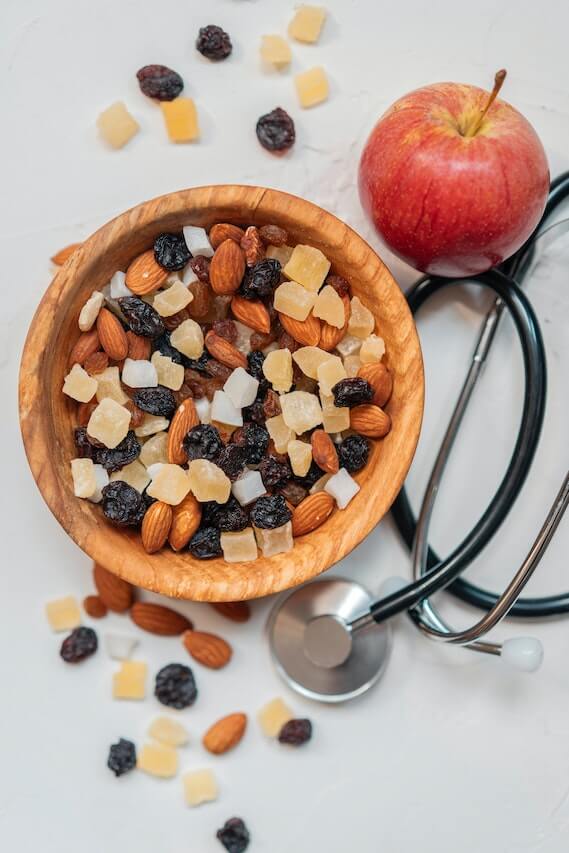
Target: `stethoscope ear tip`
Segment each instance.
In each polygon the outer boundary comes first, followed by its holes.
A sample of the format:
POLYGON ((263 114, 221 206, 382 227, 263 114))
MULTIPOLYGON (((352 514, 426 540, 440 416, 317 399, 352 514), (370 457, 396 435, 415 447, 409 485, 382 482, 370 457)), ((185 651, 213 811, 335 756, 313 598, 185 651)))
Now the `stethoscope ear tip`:
POLYGON ((544 653, 543 645, 537 638, 529 637, 516 637, 505 640, 502 644, 500 659, 508 667, 515 670, 529 673, 537 671, 540 667, 543 661, 544 653))

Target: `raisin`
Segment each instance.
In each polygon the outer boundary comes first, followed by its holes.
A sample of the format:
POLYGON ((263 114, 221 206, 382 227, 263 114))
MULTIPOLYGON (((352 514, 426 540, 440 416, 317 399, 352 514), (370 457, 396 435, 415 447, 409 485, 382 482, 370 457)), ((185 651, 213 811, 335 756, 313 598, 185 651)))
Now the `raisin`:
POLYGON ((365 437, 358 434, 354 434, 347 437, 337 448, 340 467, 344 468, 350 473, 355 473, 364 467, 368 460, 370 449, 369 441, 365 437))
POLYGON ((292 515, 282 495, 275 495, 271 496, 265 496, 258 498, 253 507, 250 514, 251 520, 256 527, 264 529, 273 529, 281 526, 285 524, 291 519, 292 515))
POLYGON ((210 525, 210 527, 201 527, 192 537, 189 543, 188 549, 193 556, 198 559, 208 559, 220 556, 222 555, 222 550, 220 542, 220 530, 210 525))
POLYGON ((296 506, 307 496, 308 492, 306 488, 295 482, 289 481, 279 488, 279 493, 294 506, 296 506))
POLYGON ((259 425, 263 425, 266 420, 262 403, 257 401, 249 406, 242 409, 242 415, 245 423, 253 423, 259 425))
POLYGON ((263 350, 276 340, 277 336, 275 330, 268 333, 254 332, 253 333, 250 338, 251 351, 259 351, 263 350))
POLYGON ((176 72, 164 65, 155 64, 142 67, 136 74, 141 90, 146 96, 162 101, 172 101, 180 94, 183 89, 184 85, 182 77, 176 72))
POLYGON ((136 766, 136 751, 134 743, 121 737, 118 742, 110 746, 107 764, 108 768, 118 777, 131 770, 136 766))
POLYGON ((262 369, 265 358, 265 355, 259 350, 253 350, 247 354, 248 368, 250 374, 255 378, 259 380, 264 380, 264 374, 262 369))
POLYGON ((174 394, 176 401, 178 408, 182 402, 189 398, 193 398, 194 396, 192 389, 184 382, 178 391, 174 391, 174 394))
POLYGON ((341 276, 337 275, 331 275, 326 278, 325 284, 331 286, 341 297, 349 294, 350 290, 350 286, 346 279, 341 276))
POLYGON ((288 234, 286 230, 276 225, 267 225, 259 227, 259 233, 264 242, 276 246, 286 245, 288 241, 288 234))
POLYGON ((137 389, 134 394, 133 399, 136 406, 145 412, 157 416, 162 416, 168 419, 172 417, 177 408, 175 398, 172 390, 164 386, 158 385, 157 387, 137 389))
POLYGON ((209 284, 209 274, 211 259, 201 255, 195 255, 190 261, 190 267, 198 278, 199 282, 209 284))
POLYGON ((95 461, 103 466, 107 472, 111 473, 119 470, 137 459, 141 451, 141 445, 132 429, 123 440, 115 448, 111 449, 104 447, 97 450, 95 461))
POLYGON ((225 59, 232 53, 232 44, 229 36, 221 27, 214 25, 209 25, 200 29, 196 43, 196 49, 205 57, 213 61, 220 61, 225 59))
POLYGON ((60 655, 65 662, 72 663, 80 662, 93 654, 97 651, 98 644, 97 635, 93 629, 85 626, 80 626, 72 631, 70 635, 63 640, 60 650, 60 655))
POLYGON ((233 370, 215 359, 210 359, 205 366, 205 373, 209 376, 221 379, 225 381, 232 374, 233 370))
POLYGON ((129 296, 118 299, 119 306, 131 331, 137 335, 154 338, 157 338, 164 334, 165 328, 162 319, 156 310, 137 296, 129 296))
POLYGON ((89 458, 96 462, 96 457, 98 448, 90 441, 86 427, 79 427, 74 430, 74 438, 75 444, 79 458, 89 458))
POLYGON ((226 821, 223 827, 217 831, 216 836, 217 838, 229 853, 243 853, 249 845, 250 839, 250 834, 245 824, 242 819, 234 817, 226 821))
POLYGON ((128 526, 136 526, 142 522, 147 508, 146 502, 140 493, 125 482, 118 479, 107 484, 102 491, 102 507, 104 515, 111 521, 119 525, 128 526))
POLYGON ((172 359, 177 364, 184 364, 184 355, 171 345, 170 334, 166 329, 163 334, 156 338, 153 342, 153 350, 157 351, 163 355, 172 359))
POLYGON ((338 407, 352 407, 364 403, 370 402, 373 398, 373 390, 370 384, 364 379, 357 377, 354 377, 341 380, 333 386, 332 391, 334 398, 334 404, 338 407))
POLYGON ((235 444, 231 444, 223 448, 216 460, 216 464, 221 468, 232 482, 242 473, 247 461, 247 452, 244 447, 241 447, 235 444))
POLYGON ((248 423, 241 430, 238 437, 234 434, 234 442, 245 448, 247 455, 246 460, 248 464, 256 464, 260 463, 266 453, 269 442, 269 434, 265 427, 255 423, 248 423))
POLYGON ((186 357, 183 357, 183 361, 184 365, 188 370, 192 370, 197 371, 202 373, 206 373, 207 365, 211 357, 207 350, 204 349, 201 356, 197 359, 190 359, 186 357))
POLYGON ((268 113, 261 116, 257 121, 256 130, 257 137, 261 145, 267 150, 273 152, 283 152, 289 150, 293 145, 295 141, 295 127, 294 122, 287 112, 278 106, 277 108, 268 113))
POLYGON ((281 408, 279 395, 273 390, 269 389, 266 394, 263 404, 263 409, 266 420, 267 419, 277 416, 281 413, 281 408))
POLYGON ((300 346, 289 333, 283 331, 280 335, 278 339, 279 348, 284 349, 284 348, 289 349, 291 353, 295 352, 300 346))
POLYGON ((183 269, 188 263, 191 257, 191 254, 187 247, 184 237, 180 234, 166 233, 162 233, 154 240, 154 257, 158 264, 169 271, 175 271, 183 269))
POLYGON ((184 308, 169 317, 162 317, 165 328, 168 332, 172 332, 177 328, 190 317, 188 310, 184 308))
POLYGON ((249 519, 247 510, 241 506, 234 496, 230 496, 229 500, 224 504, 218 504, 214 501, 208 503, 207 510, 203 511, 206 505, 202 505, 202 523, 209 525, 225 532, 236 532, 245 529, 248 525, 249 519))
POLYGON ((187 433, 183 440, 183 446, 190 462, 196 459, 201 459, 214 460, 223 448, 223 443, 217 428, 209 424, 198 424, 187 433))
POLYGON ((326 473, 312 460, 308 473, 302 477, 295 477, 295 482, 309 489, 326 473))
POLYGON ((281 729, 278 738, 280 743, 296 746, 301 746, 312 738, 312 725, 309 719, 304 718, 302 719, 292 719, 285 723, 281 729))
POLYGON ((237 328, 233 320, 229 319, 222 320, 216 320, 213 324, 213 331, 219 336, 234 344, 237 339, 237 328))
POLYGON ((261 462, 259 466, 259 470, 264 484, 267 489, 274 487, 279 487, 285 484, 292 476, 292 472, 288 462, 281 462, 273 456, 267 456, 261 462))
POLYGON ((254 265, 248 270, 240 286, 240 292, 243 297, 250 299, 257 299, 271 296, 276 287, 280 284, 281 276, 281 264, 277 259, 271 258, 266 258, 254 265))
POLYGON ((180 710, 190 706, 195 702, 198 693, 192 670, 188 666, 174 663, 164 667, 157 673, 154 693, 159 702, 167 706, 180 710))
POLYGON ((285 453, 279 453, 276 449, 273 439, 270 439, 269 444, 267 450, 267 454, 272 456, 279 462, 283 463, 289 461, 289 456, 285 453))

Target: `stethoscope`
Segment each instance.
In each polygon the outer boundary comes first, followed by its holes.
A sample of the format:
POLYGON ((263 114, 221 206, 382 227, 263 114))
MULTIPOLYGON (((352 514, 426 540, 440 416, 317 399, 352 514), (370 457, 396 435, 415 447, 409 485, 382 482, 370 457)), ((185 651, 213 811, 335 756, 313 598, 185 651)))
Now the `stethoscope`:
POLYGON ((482 324, 472 360, 431 472, 417 519, 415 519, 404 487, 392 507, 394 521, 411 554, 413 580, 410 584, 398 577, 387 578, 376 601, 366 588, 351 580, 336 577, 312 582, 281 596, 272 609, 267 624, 270 650, 278 671, 292 688, 310 698, 333 703, 360 695, 377 682, 388 664, 392 643, 391 618, 405 610, 424 637, 499 657, 505 664, 520 671, 535 672, 541 664, 544 651, 538 638, 514 637, 497 644, 482 638, 509 613, 527 618, 569 613, 569 592, 553 596, 524 599, 520 597, 552 538, 569 503, 569 471, 564 479, 539 532, 526 557, 503 593, 498 596, 459 577, 497 532, 512 507, 529 472, 536 451, 545 412, 546 392, 546 358, 540 328, 531 304, 520 287, 538 256, 569 230, 569 218, 548 226, 553 211, 569 196, 569 171, 552 181, 546 208, 536 231, 514 256, 501 266, 471 279, 422 278, 406 295, 413 315, 435 292, 471 282, 493 291, 496 297, 482 324), (504 311, 510 313, 521 345, 525 376, 524 404, 517 438, 505 475, 483 515, 458 547, 443 560, 428 545, 429 528, 444 470, 504 311), (444 587, 459 599, 487 611, 471 628, 455 631, 442 617, 429 598, 444 587))

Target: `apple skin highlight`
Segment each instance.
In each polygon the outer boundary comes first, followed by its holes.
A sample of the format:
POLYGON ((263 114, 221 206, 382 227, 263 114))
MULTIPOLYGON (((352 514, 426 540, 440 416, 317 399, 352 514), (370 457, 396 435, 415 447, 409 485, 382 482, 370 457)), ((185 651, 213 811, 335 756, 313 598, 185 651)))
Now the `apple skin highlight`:
POLYGON ((437 83, 414 91, 395 102, 375 125, 363 150, 359 170, 359 189, 361 202, 381 237, 392 251, 415 268, 436 275, 456 277, 480 273, 508 258, 523 244, 537 225, 545 206, 549 185, 549 169, 544 149, 533 127, 522 114, 504 101, 494 100, 475 135, 468 135, 488 101, 488 93, 478 87, 453 83, 437 83))

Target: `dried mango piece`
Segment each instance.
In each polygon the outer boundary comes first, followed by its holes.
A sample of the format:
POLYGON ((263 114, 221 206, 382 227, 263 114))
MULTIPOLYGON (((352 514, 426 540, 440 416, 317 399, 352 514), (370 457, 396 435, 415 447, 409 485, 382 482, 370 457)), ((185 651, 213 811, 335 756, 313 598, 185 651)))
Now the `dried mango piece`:
POLYGON ((185 143, 194 141, 198 139, 200 135, 196 106, 192 99, 184 97, 179 97, 174 100, 168 102, 164 101, 160 103, 164 118, 168 135, 171 142, 178 143, 185 143))
POLYGON ((109 145, 115 149, 120 149, 140 130, 140 126, 129 112, 123 102, 116 102, 100 114, 97 120, 97 126, 102 136, 109 145))

